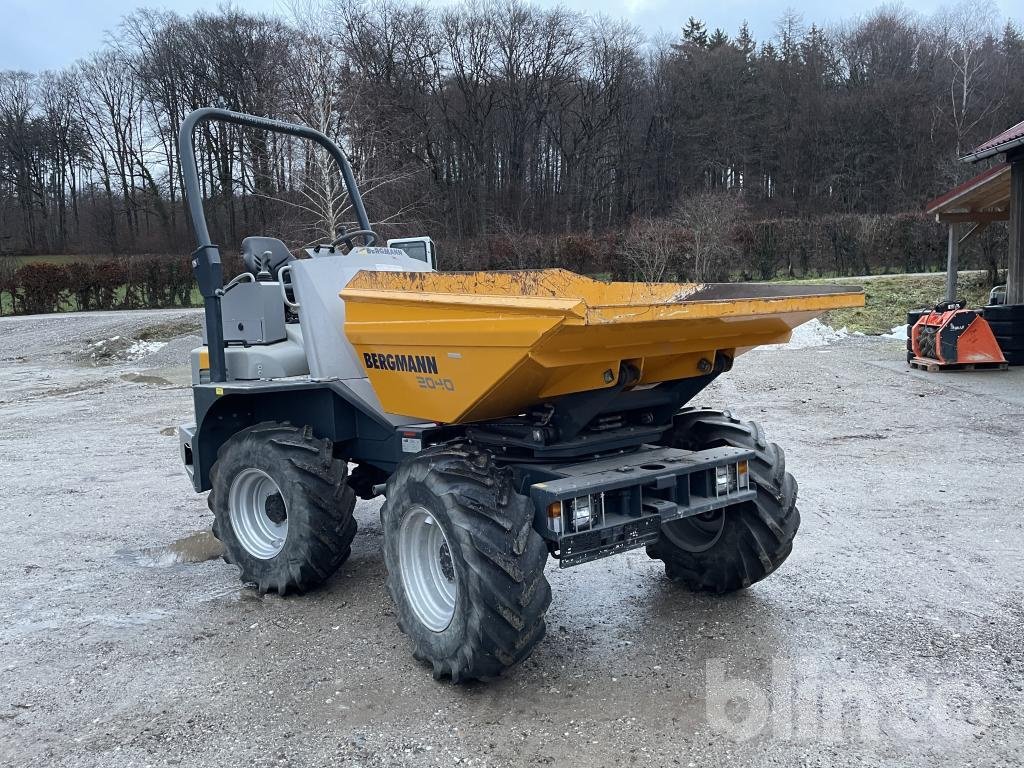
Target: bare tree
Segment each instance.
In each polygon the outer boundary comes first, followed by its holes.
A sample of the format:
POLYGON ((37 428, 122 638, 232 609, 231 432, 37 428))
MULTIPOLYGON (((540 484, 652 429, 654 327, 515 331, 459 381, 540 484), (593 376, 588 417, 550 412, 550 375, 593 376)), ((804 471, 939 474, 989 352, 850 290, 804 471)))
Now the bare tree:
POLYGON ((634 221, 628 232, 621 250, 637 278, 646 283, 656 283, 664 280, 671 267, 677 265, 681 255, 680 231, 664 219, 645 218, 634 221))
POLYGON ((982 97, 986 82, 986 75, 993 70, 992 51, 998 27, 998 10, 993 0, 963 0, 956 5, 940 12, 935 19, 935 29, 951 68, 948 86, 948 99, 945 110, 955 129, 955 150, 957 155, 964 154, 964 138, 994 110, 998 109, 1000 103, 993 93, 988 99, 982 97))
POLYGON ((730 264, 737 251, 733 230, 740 220, 742 205, 736 194, 727 192, 707 192, 681 199, 673 212, 673 220, 690 235, 684 249, 690 271, 695 281, 708 282, 725 279, 728 275, 730 264))
MULTIPOLYGON (((227 7, 185 15, 147 10, 133 12, 92 56, 60 73, 0 72, 0 246, 13 252, 185 250, 190 240, 183 207, 176 131, 188 111, 211 104, 315 125, 346 148, 381 234, 427 230, 442 239, 466 241, 458 250, 469 267, 512 232, 520 252, 507 258, 518 263, 547 263, 561 258, 557 234, 586 234, 581 243, 614 238, 625 228, 656 242, 647 221, 677 218, 680 199, 697 209, 661 229, 679 229, 663 247, 632 248, 648 279, 691 270, 706 280, 724 273, 726 220, 699 216, 704 194, 742 194, 743 273, 770 275, 783 267, 837 271, 880 266, 869 243, 918 244, 930 224, 914 218, 924 201, 969 171, 956 155, 1018 120, 1024 79, 1024 39, 1018 22, 999 23, 992 3, 974 0, 928 18, 891 5, 844 24, 825 28, 787 13, 773 38, 758 42, 744 25, 734 35, 694 17, 674 36, 645 39, 632 23, 513 0, 473 0, 437 6, 408 0, 296 0, 289 19, 227 7), (815 238, 790 233, 788 222, 800 219, 815 238)), ((248 129, 211 124, 196 131, 200 182, 212 236, 225 244, 258 230, 309 243, 329 236, 354 218, 333 167, 312 146, 248 129)), ((927 263, 933 250, 926 248, 884 257, 895 264, 927 263)))

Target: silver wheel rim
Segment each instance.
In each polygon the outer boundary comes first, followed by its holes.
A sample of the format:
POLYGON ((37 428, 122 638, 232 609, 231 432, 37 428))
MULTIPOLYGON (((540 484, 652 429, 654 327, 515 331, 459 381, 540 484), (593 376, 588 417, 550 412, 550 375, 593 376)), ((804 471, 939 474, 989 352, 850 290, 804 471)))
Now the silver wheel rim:
POLYGON ((454 615, 458 589, 458 583, 450 546, 443 530, 431 513, 425 508, 419 505, 411 507, 402 520, 398 534, 399 565, 406 598, 420 622, 433 632, 441 632, 449 626, 454 615))
POLYGON ((249 468, 238 473, 233 480, 229 492, 229 517, 235 536, 246 551, 255 557, 264 560, 271 559, 281 552, 285 543, 288 531, 287 508, 278 485, 268 474, 259 469, 249 468))

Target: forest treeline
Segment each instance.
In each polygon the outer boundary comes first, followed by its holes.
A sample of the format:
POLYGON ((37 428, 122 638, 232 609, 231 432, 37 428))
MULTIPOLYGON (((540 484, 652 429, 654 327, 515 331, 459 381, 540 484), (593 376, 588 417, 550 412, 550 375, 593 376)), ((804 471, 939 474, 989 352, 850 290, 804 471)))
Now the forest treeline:
MULTIPOLYGON (((893 4, 827 29, 789 12, 769 38, 756 40, 746 25, 726 32, 691 17, 675 38, 648 39, 629 22, 508 0, 437 7, 393 0, 297 2, 288 18, 249 13, 232 6, 186 16, 142 9, 126 17, 93 54, 59 72, 0 71, 0 254, 186 254, 193 245, 183 209, 176 129, 187 112, 209 104, 309 124, 336 138, 351 156, 372 220, 383 235, 430 233, 441 242, 452 267, 578 265, 590 273, 628 271, 635 276, 750 277, 932 267, 942 259, 942 232, 919 213, 926 200, 978 169, 956 161, 970 147, 1024 117, 1024 37, 1019 20, 1000 18, 993 4, 972 0, 925 18, 893 4)), ((241 128, 211 125, 198 132, 198 157, 212 236, 230 250, 247 234, 277 234, 295 246, 323 239, 352 217, 325 157, 300 143, 241 128)), ((1002 227, 993 227, 964 256, 980 264, 997 261, 1002 227)))

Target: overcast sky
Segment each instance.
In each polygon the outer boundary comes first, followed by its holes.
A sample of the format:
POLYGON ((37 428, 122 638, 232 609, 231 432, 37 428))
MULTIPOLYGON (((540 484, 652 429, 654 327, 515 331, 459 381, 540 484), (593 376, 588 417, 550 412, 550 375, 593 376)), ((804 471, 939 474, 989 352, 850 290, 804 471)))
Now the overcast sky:
MULTIPOLYGON (((169 8, 185 15, 201 7, 212 8, 213 2, 198 0, 155 1, 143 0, 5 0, 4 24, 0 26, 0 69, 38 70, 64 67, 99 47, 107 30, 115 30, 121 16, 140 6, 169 8)), ((722 27, 732 36, 743 20, 747 20, 758 41, 772 35, 775 22, 789 6, 802 13, 807 23, 816 22, 823 25, 862 14, 881 4, 876 0, 802 0, 689 0, 565 0, 561 5, 589 12, 628 18, 650 35, 662 30, 675 36, 689 15, 701 18, 710 28, 722 27)), ((995 0, 1003 17, 1024 18, 1024 0, 995 0)), ((246 0, 235 4, 248 10, 274 12, 281 8, 280 0, 246 0)), ((906 0, 905 6, 928 15, 946 3, 929 0, 906 0)), ((540 5, 557 5, 553 0, 539 0, 540 5)))

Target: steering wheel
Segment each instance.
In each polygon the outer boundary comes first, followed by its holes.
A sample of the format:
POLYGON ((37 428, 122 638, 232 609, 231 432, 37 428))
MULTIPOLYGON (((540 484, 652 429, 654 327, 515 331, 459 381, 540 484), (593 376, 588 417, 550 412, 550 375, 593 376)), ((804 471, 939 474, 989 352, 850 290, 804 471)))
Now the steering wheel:
POLYGON ((331 242, 331 246, 335 247, 343 243, 351 250, 355 247, 352 241, 354 237, 362 237, 364 247, 372 246, 377 241, 377 235, 372 230, 366 229, 359 229, 341 234, 331 242))

